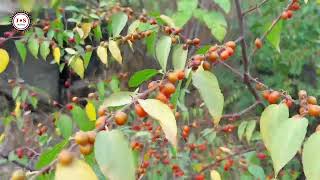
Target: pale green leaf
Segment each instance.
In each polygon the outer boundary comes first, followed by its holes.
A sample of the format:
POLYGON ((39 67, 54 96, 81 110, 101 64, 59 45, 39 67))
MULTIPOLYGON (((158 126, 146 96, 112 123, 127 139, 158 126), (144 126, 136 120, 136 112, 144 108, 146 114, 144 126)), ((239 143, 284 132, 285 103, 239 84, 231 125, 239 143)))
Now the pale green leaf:
POLYGON ((254 120, 250 121, 249 120, 246 128, 246 132, 245 133, 247 142, 250 142, 252 135, 256 126, 256 121, 254 120))
POLYGON ((217 4, 227 13, 229 13, 231 8, 231 5, 230 0, 212 0, 217 4))
MULTIPOLYGON (((277 51, 280 52, 280 45, 281 35, 283 24, 283 20, 280 20, 273 28, 271 32, 268 34, 266 38, 277 51)), ((266 29, 270 27, 271 25, 271 23, 269 23, 268 25, 267 23, 266 29)))
POLYGON ((176 27, 174 22, 173 19, 168 16, 164 15, 160 15, 160 19, 166 23, 164 24, 166 24, 171 27, 174 28, 176 27))
POLYGON ((64 114, 62 114, 59 118, 57 123, 57 127, 58 127, 62 135, 65 139, 69 138, 72 134, 72 119, 68 116, 64 114))
POLYGON ((185 67, 186 62, 188 53, 188 50, 184 50, 182 44, 178 44, 180 45, 176 45, 173 49, 172 58, 172 63, 175 70, 183 70, 185 67))
POLYGON ((220 89, 217 78, 216 79, 215 75, 208 71, 205 71, 200 69, 195 72, 193 72, 192 76, 192 80, 193 84, 198 90, 201 96, 213 119, 214 124, 217 125, 219 122, 222 115, 223 108, 224 104, 224 97, 220 89))
POLYGON ((131 34, 136 31, 140 24, 141 23, 140 20, 134 20, 136 21, 132 22, 128 28, 127 34, 131 34))
POLYGON ((27 44, 29 50, 33 56, 37 59, 38 59, 39 44, 38 40, 34 38, 30 38, 28 42, 28 46, 27 44))
POLYGON ((101 131, 97 134, 94 147, 94 151, 95 157, 100 168, 103 173, 108 179, 113 180, 135 180, 135 166, 132 151, 128 141, 121 131, 117 130, 113 130, 111 131, 101 131))
POLYGON ((50 45, 49 41, 43 41, 40 46, 40 54, 43 59, 46 60, 47 57, 50 53, 50 45))
POLYGON ((302 155, 302 160, 304 173, 308 180, 316 180, 320 179, 320 156, 319 152, 320 146, 320 132, 314 132, 316 133, 312 134, 304 144, 302 155))
POLYGON ((112 94, 104 100, 103 106, 108 107, 113 107, 122 106, 131 103, 135 94, 134 92, 123 91, 117 92, 116 92, 112 94))
POLYGON ((15 43, 16 47, 21 58, 22 62, 25 62, 27 53, 27 50, 25 45, 24 42, 23 44, 21 40, 16 40, 15 43))
POLYGON ((245 121, 241 122, 241 123, 238 127, 238 131, 237 132, 239 140, 241 141, 243 136, 245 132, 246 126, 247 128, 248 121, 245 121))
POLYGON ((160 65, 164 71, 166 71, 167 63, 167 61, 169 56, 171 45, 171 38, 168 36, 162 36, 158 41, 156 45, 156 57, 160 65))

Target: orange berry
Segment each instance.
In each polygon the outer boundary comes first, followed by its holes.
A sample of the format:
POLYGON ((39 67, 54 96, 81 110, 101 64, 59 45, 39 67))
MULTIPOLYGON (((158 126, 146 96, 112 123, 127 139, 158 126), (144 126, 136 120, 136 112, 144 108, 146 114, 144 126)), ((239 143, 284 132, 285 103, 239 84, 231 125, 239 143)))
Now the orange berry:
POLYGON ((225 46, 232 48, 234 50, 236 47, 236 43, 233 41, 229 41, 225 43, 225 46))
POLYGON ((163 90, 162 91, 163 94, 168 97, 175 92, 176 88, 175 87, 172 83, 166 83, 164 86, 163 90))
POLYGON ((226 47, 226 51, 228 52, 229 56, 232 56, 234 54, 234 50, 230 47, 226 47))
POLYGON ((79 102, 79 98, 77 97, 73 97, 72 100, 73 103, 78 103, 79 102))
POLYGON ((257 38, 255 41, 255 47, 258 49, 262 48, 263 44, 261 39, 257 38))
POLYGON ((317 99, 313 96, 309 96, 307 99, 308 104, 316 105, 317 103, 317 99))
POLYGON ((284 101, 284 103, 288 106, 286 107, 291 108, 292 107, 294 102, 293 101, 292 99, 288 98, 287 97, 284 101))
POLYGON ((199 38, 195 38, 194 40, 193 38, 193 44, 196 46, 200 45, 200 39, 199 38))
POLYGON ((308 105, 308 112, 310 116, 314 116, 315 117, 320 115, 320 106, 316 105, 310 105, 312 104, 308 105))
POLYGON ((80 131, 76 133, 75 136, 75 142, 79 145, 84 145, 88 143, 89 143, 89 139, 87 134, 84 132, 80 131))
POLYGON ((79 146, 80 153, 84 155, 88 155, 92 152, 93 148, 93 145, 91 144, 85 144, 87 145, 83 145, 79 146))
POLYGON ((268 98, 268 102, 271 104, 273 104, 277 103, 279 99, 281 94, 277 91, 272 91, 274 92, 271 92, 268 98))
POLYGON ((107 120, 107 116, 101 116, 96 120, 95 125, 96 129, 99 129, 100 128, 104 125, 107 120))
POLYGON ((211 65, 208 61, 204 61, 203 64, 203 69, 206 70, 210 70, 211 69, 211 65))
POLYGON ((114 116, 116 124, 120 126, 125 124, 126 123, 128 118, 127 114, 121 111, 117 111, 119 112, 116 112, 115 117, 114 116))
POLYGON ((146 117, 147 115, 147 114, 141 106, 140 104, 136 104, 135 106, 135 110, 136 114, 140 117, 146 117))
POLYGON ((168 80, 172 83, 176 83, 178 80, 178 74, 174 72, 170 72, 169 74, 168 72, 167 78, 168 76, 168 80))
POLYGON ((178 80, 183 80, 185 77, 185 73, 182 69, 181 71, 178 71, 177 74, 178 80))
POLYGON ((157 99, 163 102, 163 103, 167 103, 168 101, 168 99, 163 93, 159 92, 156 97, 156 99, 157 99))
POLYGON ((73 159, 73 155, 70 151, 66 150, 63 150, 63 152, 62 150, 58 156, 58 162, 62 165, 66 166, 70 164, 71 163, 73 159))
POLYGON ((105 115, 106 111, 107 110, 103 107, 100 107, 98 111, 98 116, 100 117, 105 115))
POLYGON ((208 52, 212 52, 217 50, 218 48, 218 46, 216 45, 212 46, 211 46, 208 51, 208 52))
POLYGON ((189 133, 190 131, 190 127, 186 125, 183 127, 183 131, 189 133))
POLYGON ((221 59, 224 61, 228 59, 229 57, 229 52, 226 50, 224 50, 220 55, 221 59))
POLYGON ((283 11, 281 17, 283 20, 287 20, 288 18, 288 14, 285 10, 284 13, 283 11))
POLYGON ((204 56, 202 55, 194 55, 193 57, 194 61, 203 61, 204 60, 204 56))
POLYGON ((157 82, 155 81, 151 81, 148 85, 148 89, 154 88, 157 84, 157 82))
POLYGON ((215 62, 218 58, 219 57, 217 52, 213 51, 211 52, 210 52, 208 57, 211 62, 215 62))
POLYGON ((88 139, 90 144, 94 144, 96 136, 96 132, 94 131, 91 131, 87 132, 88 139))

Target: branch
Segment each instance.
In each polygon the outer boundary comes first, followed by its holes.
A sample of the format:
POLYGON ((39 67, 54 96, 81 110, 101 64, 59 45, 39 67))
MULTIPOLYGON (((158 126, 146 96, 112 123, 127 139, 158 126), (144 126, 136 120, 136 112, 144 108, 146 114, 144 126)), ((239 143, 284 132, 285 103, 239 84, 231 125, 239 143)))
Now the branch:
POLYGON ((237 113, 230 114, 226 114, 221 117, 224 118, 238 118, 245 114, 246 113, 247 113, 252 110, 258 105, 262 103, 263 102, 256 101, 256 102, 248 107, 237 113))
POLYGON ((265 4, 265 3, 269 1, 267 0, 262 1, 260 4, 257 4, 254 6, 250 8, 242 13, 242 16, 244 16, 249 13, 259 8, 265 4))
POLYGON ((259 96, 257 92, 252 85, 249 79, 249 62, 247 54, 247 47, 244 36, 244 21, 239 0, 235 0, 236 8, 237 13, 238 17, 240 32, 240 37, 244 37, 238 42, 240 42, 242 53, 242 59, 244 67, 243 78, 244 83, 246 84, 249 89, 249 90, 253 95, 255 97, 256 101, 261 101, 259 96))

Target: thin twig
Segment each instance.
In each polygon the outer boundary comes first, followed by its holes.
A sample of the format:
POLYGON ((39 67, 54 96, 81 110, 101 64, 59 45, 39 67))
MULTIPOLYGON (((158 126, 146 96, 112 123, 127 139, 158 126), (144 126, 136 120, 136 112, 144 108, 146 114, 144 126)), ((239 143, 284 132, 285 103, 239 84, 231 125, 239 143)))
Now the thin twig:
POLYGON ((244 16, 249 13, 260 8, 262 6, 267 2, 270 0, 265 0, 263 1, 259 4, 257 4, 254 6, 243 12, 242 15, 244 16))
POLYGON ((262 103, 258 101, 256 101, 256 102, 248 107, 237 113, 227 114, 223 115, 222 118, 233 118, 237 117, 238 118, 252 110, 258 105, 262 103))

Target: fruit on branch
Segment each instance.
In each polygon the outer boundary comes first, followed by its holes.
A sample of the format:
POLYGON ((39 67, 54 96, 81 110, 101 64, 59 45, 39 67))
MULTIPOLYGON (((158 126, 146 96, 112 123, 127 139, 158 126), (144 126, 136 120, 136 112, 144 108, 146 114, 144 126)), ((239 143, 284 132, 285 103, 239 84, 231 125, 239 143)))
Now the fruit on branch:
POLYGON ((317 99, 313 96, 308 96, 307 101, 308 104, 316 105, 317 103, 317 99))
POLYGON ((258 91, 260 91, 264 89, 264 85, 263 84, 259 82, 260 83, 256 83, 256 86, 255 86, 258 91))
POLYGON ((229 57, 230 56, 228 51, 226 50, 225 50, 221 52, 220 56, 223 61, 227 60, 229 57))
POLYGON ((128 119, 128 115, 125 113, 121 111, 117 111, 115 114, 114 119, 115 119, 115 123, 120 126, 125 124, 126 123, 128 119))
POLYGON ((96 136, 96 132, 94 131, 89 131, 87 132, 88 140, 88 141, 90 144, 94 144, 96 136))
POLYGON ((104 107, 100 107, 98 110, 98 116, 100 117, 105 115, 107 111, 106 110, 104 107))
POLYGON ((75 136, 75 142, 79 145, 85 145, 89 143, 89 138, 87 134, 88 133, 82 132, 84 131, 80 131, 76 133, 75 136))
POLYGON ((258 37, 255 41, 255 47, 258 49, 262 48, 263 44, 261 39, 259 38, 258 37))
POLYGON ((299 2, 295 2, 291 4, 289 8, 290 10, 295 11, 299 10, 300 9, 300 5, 299 2))
POLYGON ((292 18, 293 14, 294 13, 290 10, 287 10, 288 19, 292 18))
POLYGON ((66 88, 70 88, 71 84, 71 83, 68 79, 66 82, 65 80, 64 87, 66 88))
POLYGON ((202 55, 195 55, 192 57, 193 61, 195 61, 200 62, 204 60, 204 56, 202 55))
POLYGON ((281 19, 286 20, 288 19, 288 15, 287 11, 283 11, 285 12, 282 12, 281 17, 281 19))
POLYGON ((75 43, 75 38, 74 37, 70 37, 69 39, 68 37, 68 42, 72 44, 73 43, 75 43))
POLYGON ((107 116, 103 115, 105 116, 101 116, 96 120, 95 125, 96 129, 102 128, 102 126, 106 123, 107 119, 107 116))
POLYGON ((135 111, 138 116, 142 118, 147 116, 147 114, 144 110, 140 104, 136 104, 135 107, 135 111))
POLYGON ((264 93, 262 94, 264 98, 264 99, 268 100, 269 97, 271 93, 270 90, 266 90, 262 92, 264 93))
POLYGON ((91 144, 85 144, 87 145, 83 145, 79 146, 80 153, 84 155, 88 155, 92 152, 93 148, 93 145, 91 144))
POLYGON ((160 100, 161 102, 166 103, 168 102, 168 98, 161 92, 159 92, 156 97, 156 99, 160 100))
POLYGON ((229 41, 225 43, 225 46, 232 48, 234 51, 236 47, 236 43, 233 41, 229 41))
POLYGON ((15 152, 18 158, 21 159, 24 155, 24 153, 23 148, 19 147, 21 148, 17 148, 15 152))
POLYGON ((178 80, 178 74, 175 72, 169 72, 167 76, 168 80, 172 83, 176 83, 178 80))
POLYGON ((178 80, 183 80, 185 77, 185 73, 182 69, 181 71, 178 71, 177 74, 178 80))
POLYGON ((304 90, 300 90, 298 93, 298 95, 299 99, 303 99, 307 98, 307 92, 304 90))
POLYGON ((208 61, 204 61, 203 64, 203 69, 206 70, 210 70, 211 69, 211 65, 208 61))
POLYGON ((309 106, 308 104, 308 112, 310 116, 312 116, 316 117, 320 115, 320 106, 316 105, 314 105, 310 104, 309 106))
POLYGON ((195 46, 199 46, 200 44, 200 39, 198 38, 194 38, 192 41, 193 45, 195 46))
POLYGON ((194 176, 194 180, 204 180, 205 178, 205 176, 201 174, 198 174, 194 176))
POLYGON ((11 178, 11 180, 27 180, 27 178, 25 172, 23 170, 19 169, 20 170, 15 170, 12 175, 11 178))
POLYGON ((217 52, 216 51, 212 51, 211 53, 210 51, 208 57, 211 62, 215 62, 218 58, 219 56, 217 52))
POLYGON ((71 111, 73 109, 73 105, 71 104, 67 104, 66 107, 67 110, 71 111))
POLYGON ((229 56, 233 56, 234 52, 234 50, 230 47, 226 47, 225 51, 227 51, 229 55, 229 56))
POLYGON ((266 159, 267 155, 264 153, 258 153, 256 154, 259 159, 262 160, 266 159))
POLYGON ((268 102, 271 104, 276 104, 279 100, 281 95, 280 92, 276 91, 272 91, 274 92, 271 92, 268 98, 268 102))
POLYGON ((294 103, 291 97, 286 97, 288 98, 284 99, 284 103, 286 104, 288 108, 291 108, 292 107, 294 103))
POLYGON ((166 97, 170 97, 172 93, 173 94, 176 90, 176 89, 174 85, 171 83, 169 82, 165 84, 163 89, 162 92, 166 97))
POLYGON ((232 159, 228 159, 224 166, 224 170, 227 171, 231 168, 233 164, 233 160, 232 159))
POLYGON ((74 158, 72 153, 70 151, 66 150, 62 150, 58 156, 58 162, 62 165, 66 166, 72 163, 73 159, 74 158))
POLYGON ((73 103, 78 103, 79 102, 79 98, 77 97, 73 97, 72 100, 73 103))

